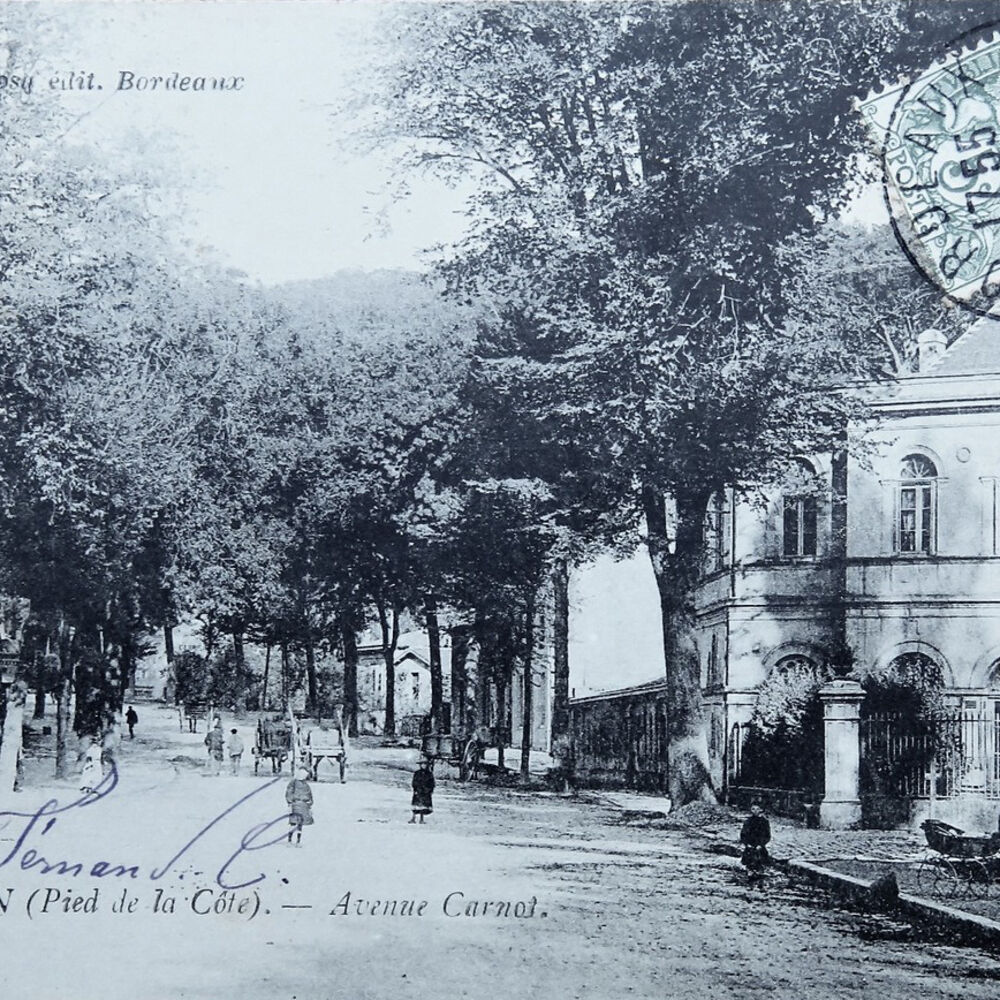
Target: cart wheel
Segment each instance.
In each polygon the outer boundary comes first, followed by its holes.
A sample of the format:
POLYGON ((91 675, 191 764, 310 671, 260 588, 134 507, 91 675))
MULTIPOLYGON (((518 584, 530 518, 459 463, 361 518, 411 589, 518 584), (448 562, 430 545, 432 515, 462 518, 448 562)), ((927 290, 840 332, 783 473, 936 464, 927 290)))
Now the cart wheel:
POLYGON ((987 866, 981 860, 973 860, 967 863, 965 874, 968 880, 967 887, 967 895, 972 899, 982 900, 988 897, 991 879, 987 866))
POLYGON ((941 859, 937 865, 937 878, 932 893, 942 899, 953 899, 964 894, 967 887, 964 880, 952 861, 941 859))
POLYGON ((938 858, 925 858, 916 866, 916 881, 918 889, 922 894, 930 896, 936 894, 938 881, 940 877, 938 858))

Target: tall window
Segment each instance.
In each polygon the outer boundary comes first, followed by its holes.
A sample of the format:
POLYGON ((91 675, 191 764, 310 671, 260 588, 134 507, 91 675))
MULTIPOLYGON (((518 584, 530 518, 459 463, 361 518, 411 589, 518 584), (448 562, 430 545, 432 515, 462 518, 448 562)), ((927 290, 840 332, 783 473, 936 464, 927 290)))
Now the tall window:
POLYGON ((920 553, 927 554, 933 552, 936 513, 935 508, 935 481, 938 474, 934 462, 922 455, 915 454, 905 457, 901 468, 898 505, 898 548, 901 553, 920 553))
POLYGON ((704 536, 705 540, 705 558, 704 569, 706 573, 713 573, 722 569, 727 563, 729 523, 725 495, 720 492, 713 495, 709 503, 706 515, 704 536))
POLYGON ((793 481, 794 491, 783 497, 783 555, 787 557, 815 556, 817 552, 817 496, 810 489, 815 490, 815 471, 808 463, 800 460, 793 481))

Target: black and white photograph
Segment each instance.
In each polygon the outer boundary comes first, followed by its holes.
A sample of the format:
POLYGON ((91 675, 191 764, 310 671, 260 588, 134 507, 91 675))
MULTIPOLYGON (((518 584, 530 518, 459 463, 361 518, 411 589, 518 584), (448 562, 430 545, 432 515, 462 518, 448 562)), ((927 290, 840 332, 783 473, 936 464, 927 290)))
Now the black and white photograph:
POLYGON ((1000 976, 1000 3, 957 0, 0 0, 0 993, 23 1000, 688 1000, 994 999, 1000 976))

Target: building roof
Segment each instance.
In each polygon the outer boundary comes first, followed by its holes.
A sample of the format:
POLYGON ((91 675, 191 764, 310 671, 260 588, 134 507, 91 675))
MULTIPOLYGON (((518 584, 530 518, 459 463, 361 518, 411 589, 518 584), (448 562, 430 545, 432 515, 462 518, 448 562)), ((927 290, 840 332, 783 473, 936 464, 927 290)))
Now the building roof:
POLYGON ((985 317, 977 322, 956 340, 930 369, 928 373, 937 376, 988 374, 1000 374, 1000 320, 992 317, 985 317))

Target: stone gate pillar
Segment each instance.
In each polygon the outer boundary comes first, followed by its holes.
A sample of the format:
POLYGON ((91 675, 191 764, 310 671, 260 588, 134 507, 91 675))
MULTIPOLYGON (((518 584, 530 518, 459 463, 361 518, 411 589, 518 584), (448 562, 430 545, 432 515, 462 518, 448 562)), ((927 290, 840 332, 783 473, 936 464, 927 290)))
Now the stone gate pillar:
POLYGON ((861 807, 859 791, 860 737, 860 705, 865 696, 863 688, 856 680, 835 680, 821 688, 819 694, 824 707, 825 793, 820 809, 820 820, 822 827, 830 829, 846 829, 861 820, 861 807))

